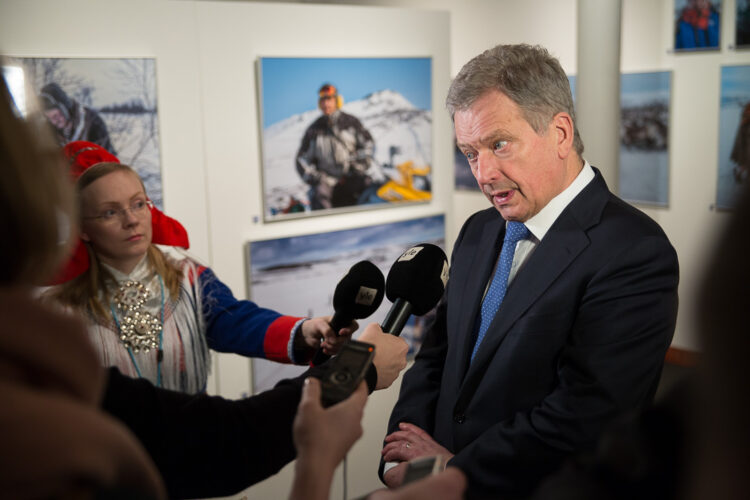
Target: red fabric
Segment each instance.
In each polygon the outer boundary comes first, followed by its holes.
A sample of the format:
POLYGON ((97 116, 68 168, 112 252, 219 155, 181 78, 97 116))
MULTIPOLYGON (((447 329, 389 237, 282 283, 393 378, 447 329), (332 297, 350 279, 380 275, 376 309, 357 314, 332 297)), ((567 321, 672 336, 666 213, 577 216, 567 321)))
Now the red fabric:
POLYGON ((85 141, 76 141, 68 143, 64 146, 63 150, 66 157, 70 161, 71 174, 74 180, 78 178, 88 168, 98 163, 105 162, 109 162, 120 163, 119 159, 97 144, 85 141))
POLYGON ((152 243, 178 247, 189 248, 189 241, 187 232, 183 226, 176 220, 168 216, 152 205, 151 207, 152 223, 152 243))
POLYGON ((698 29, 703 30, 708 29, 708 25, 711 12, 709 8, 686 8, 683 12, 682 19, 686 22, 698 29))
POLYGON ((281 316, 270 324, 265 334, 263 347, 265 353, 266 359, 284 363, 292 363, 288 353, 288 343, 290 338, 289 333, 297 322, 303 318, 299 317, 281 316))
MULTIPOLYGON (((65 155, 70 162, 70 173, 74 179, 78 179, 85 170, 101 162, 109 162, 120 163, 119 159, 97 144, 85 141, 75 141, 65 145, 63 149, 65 155)), ((168 216, 155 207, 151 205, 152 225, 152 243, 178 247, 189 248, 189 238, 186 230, 178 221, 168 216)), ((60 284, 75 278, 87 270, 90 264, 88 253, 82 240, 79 240, 68 262, 52 281, 51 285, 60 284)))
POLYGON ((64 283, 73 279, 80 275, 88 269, 90 265, 89 255, 83 241, 79 239, 68 261, 55 277, 49 282, 49 285, 56 285, 64 283))

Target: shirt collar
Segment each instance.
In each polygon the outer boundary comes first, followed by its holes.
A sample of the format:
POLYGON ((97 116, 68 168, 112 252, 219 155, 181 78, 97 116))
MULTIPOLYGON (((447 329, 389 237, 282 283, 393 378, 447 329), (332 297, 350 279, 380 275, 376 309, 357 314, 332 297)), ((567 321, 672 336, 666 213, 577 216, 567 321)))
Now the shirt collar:
POLYGON ((143 257, 133 270, 128 275, 103 262, 101 263, 103 267, 109 271, 118 283, 129 280, 138 281, 145 281, 151 273, 151 271, 148 260, 147 255, 144 255, 143 257))
POLYGON ((543 209, 524 223, 534 237, 540 242, 556 220, 563 211, 570 203, 588 184, 595 176, 594 172, 588 161, 584 160, 584 166, 577 176, 567 188, 552 199, 547 204, 543 209))

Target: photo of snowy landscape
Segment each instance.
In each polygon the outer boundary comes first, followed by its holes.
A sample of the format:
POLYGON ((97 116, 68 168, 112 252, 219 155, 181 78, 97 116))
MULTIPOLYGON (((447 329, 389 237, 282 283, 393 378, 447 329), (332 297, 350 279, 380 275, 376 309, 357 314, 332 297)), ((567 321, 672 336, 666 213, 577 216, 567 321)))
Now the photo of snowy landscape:
MULTIPOLYGON (((403 252, 417 243, 431 243, 444 248, 445 230, 444 215, 430 217, 339 231, 270 240, 250 242, 247 248, 250 265, 248 278, 251 300, 262 306, 290 315, 312 317, 333 315, 332 299, 337 284, 357 262, 368 260, 377 266, 387 279, 389 268, 403 252)), ((286 365, 264 360, 252 359, 254 394, 273 387, 280 379, 296 376, 306 370, 305 366, 286 365)), ((419 349, 425 325, 433 313, 420 317, 411 317, 401 334, 410 346, 410 357, 419 349)), ((354 338, 371 322, 382 323, 392 303, 385 297, 380 307, 371 317, 358 320, 360 327, 354 338)))
POLYGON ((619 170, 619 195, 627 201, 662 206, 668 206, 669 182, 669 151, 668 147, 670 108, 671 72, 666 72, 621 74, 621 112, 619 170))
POLYGON ((750 66, 726 66, 721 68, 721 86, 719 124, 719 151, 716 207, 720 209, 729 209, 733 207, 735 198, 740 194, 742 184, 747 183, 750 172, 750 66), (732 159, 736 143, 737 148, 732 159))
MULTIPOLYGON (((64 58, 8 58, 3 69, 6 80, 11 76, 25 90, 25 94, 37 96, 51 84, 56 85, 65 97, 73 113, 87 108, 100 117, 104 122, 115 154, 121 162, 133 167, 143 179, 148 195, 157 206, 162 208, 162 184, 158 122, 155 60, 151 58, 122 59, 64 58)), ((88 124, 75 122, 70 133, 74 140, 93 140, 85 134, 88 124)))
MULTIPOLYGON (((343 101, 342 111, 356 117, 373 137, 375 145, 374 164, 371 174, 375 188, 389 184, 405 196, 403 200, 397 196, 371 197, 356 208, 375 208, 384 203, 429 201, 431 190, 432 140, 431 81, 431 59, 425 58, 260 58, 259 71, 262 132, 262 171, 265 220, 314 215, 310 206, 309 187, 296 171, 295 160, 305 131, 322 114, 317 106, 319 89, 325 82, 334 85, 343 101)), ((321 212, 339 211, 343 208, 332 208, 321 212)))

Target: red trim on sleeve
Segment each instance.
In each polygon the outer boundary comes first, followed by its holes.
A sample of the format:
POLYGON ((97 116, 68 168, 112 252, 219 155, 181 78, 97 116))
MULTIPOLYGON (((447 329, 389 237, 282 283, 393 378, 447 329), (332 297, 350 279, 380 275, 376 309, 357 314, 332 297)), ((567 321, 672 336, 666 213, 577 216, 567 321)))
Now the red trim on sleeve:
POLYGON ((288 363, 292 363, 288 351, 292 328, 303 317, 280 316, 268 326, 264 339, 263 347, 266 359, 279 362, 288 363))
POLYGON ((203 272, 207 270, 207 267, 202 265, 198 265, 197 268, 197 277, 193 272, 191 269, 190 273, 188 277, 189 278, 189 282, 191 286, 195 284, 195 279, 203 274, 203 272))

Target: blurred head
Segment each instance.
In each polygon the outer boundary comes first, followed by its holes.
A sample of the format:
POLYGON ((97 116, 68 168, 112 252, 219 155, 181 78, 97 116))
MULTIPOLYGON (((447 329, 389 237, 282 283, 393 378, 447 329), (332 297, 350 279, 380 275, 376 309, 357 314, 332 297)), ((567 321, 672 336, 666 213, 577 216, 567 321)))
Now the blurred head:
POLYGON ((44 113, 48 120, 56 129, 61 130, 65 128, 68 124, 68 121, 66 117, 63 113, 60 108, 54 107, 44 111, 44 113))
POLYGON ((39 96, 43 111, 47 119, 56 129, 61 130, 65 129, 70 123, 70 118, 73 108, 73 103, 69 97, 61 87, 53 82, 47 84, 42 88, 39 96))
POLYGON ((538 134, 543 133, 554 116, 561 112, 569 115, 574 127, 574 148, 579 157, 583 152, 583 144, 575 125, 575 116, 574 105, 568 79, 558 60, 552 56, 542 46, 518 45, 499 45, 482 53, 466 63, 452 82, 446 100, 446 106, 452 118, 457 111, 466 109, 491 90, 498 91, 506 96, 519 107, 522 116, 538 134))
POLYGON ((319 90, 319 98, 318 105, 322 112, 327 116, 329 116, 342 106, 342 100, 335 86, 326 82, 319 90))
POLYGON ((35 119, 22 119, 16 112, 4 81, 0 78, 0 163, 2 171, 0 178, 0 234, 2 234, 0 280, 1 286, 30 285, 41 284, 55 273, 70 251, 70 246, 73 239, 71 222, 77 218, 74 201, 74 192, 59 148, 48 134, 47 128, 38 126, 42 120, 32 106, 29 116, 35 119))
POLYGON ((152 239, 152 216, 149 201, 142 181, 136 172, 128 166, 118 163, 98 163, 84 172, 79 178, 77 184, 80 201, 81 223, 81 239, 88 243, 101 261, 125 273, 129 273, 146 254, 152 239))

